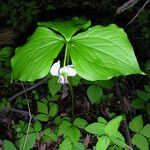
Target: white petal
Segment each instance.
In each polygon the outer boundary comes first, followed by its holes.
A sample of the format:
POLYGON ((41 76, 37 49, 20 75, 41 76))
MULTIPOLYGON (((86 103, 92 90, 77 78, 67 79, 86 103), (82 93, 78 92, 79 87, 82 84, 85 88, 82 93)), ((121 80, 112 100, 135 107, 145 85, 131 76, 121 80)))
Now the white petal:
POLYGON ((65 67, 65 70, 67 74, 67 76, 75 76, 76 75, 76 71, 73 67, 72 65, 69 65, 65 67))
POLYGON ((51 68, 50 71, 50 73, 54 76, 58 76, 59 74, 60 65, 60 61, 59 61, 55 63, 54 63, 51 68))
POLYGON ((68 80, 66 76, 66 78, 61 75, 60 74, 58 81, 59 83, 64 84, 68 84, 68 80))

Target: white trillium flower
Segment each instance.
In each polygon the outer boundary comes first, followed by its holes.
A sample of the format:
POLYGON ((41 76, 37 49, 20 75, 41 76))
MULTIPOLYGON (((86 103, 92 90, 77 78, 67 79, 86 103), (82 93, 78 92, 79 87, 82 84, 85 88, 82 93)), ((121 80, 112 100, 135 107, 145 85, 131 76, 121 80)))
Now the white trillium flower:
POLYGON ((75 76, 76 75, 76 71, 73 67, 73 65, 68 65, 64 67, 60 68, 60 61, 59 61, 55 63, 54 63, 51 68, 50 71, 50 73, 54 76, 58 76, 59 77, 58 82, 63 84, 67 84, 68 82, 68 81, 67 77, 70 76, 75 76))

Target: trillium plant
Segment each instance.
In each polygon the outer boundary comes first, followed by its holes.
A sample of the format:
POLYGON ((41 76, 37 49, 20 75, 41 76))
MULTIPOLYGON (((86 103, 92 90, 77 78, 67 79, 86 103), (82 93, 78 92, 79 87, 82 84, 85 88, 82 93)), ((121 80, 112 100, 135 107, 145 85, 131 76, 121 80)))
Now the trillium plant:
POLYGON ((42 22, 38 23, 38 26, 32 36, 28 38, 26 44, 22 46, 17 48, 14 56, 11 61, 12 71, 12 75, 14 80, 28 81, 34 81, 38 79, 42 78, 46 76, 50 73, 54 76, 58 76, 58 82, 64 84, 68 83, 68 76, 74 76, 77 74, 84 79, 92 81, 101 80, 107 80, 113 77, 122 75, 137 74, 143 74, 138 65, 132 46, 129 41, 127 35, 122 28, 120 28, 114 24, 106 26, 97 25, 91 28, 91 22, 84 19, 76 17, 72 19, 67 21, 60 21, 42 22), (64 59, 62 61, 63 65, 61 68, 60 61, 58 61, 59 55, 64 56, 64 59))

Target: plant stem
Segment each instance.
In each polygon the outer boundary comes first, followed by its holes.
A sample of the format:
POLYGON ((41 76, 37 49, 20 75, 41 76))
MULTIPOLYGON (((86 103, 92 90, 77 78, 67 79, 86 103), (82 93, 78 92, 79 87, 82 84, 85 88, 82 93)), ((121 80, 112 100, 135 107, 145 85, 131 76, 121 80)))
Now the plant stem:
MULTIPOLYGON (((68 78, 69 85, 71 96, 71 104, 72 102, 71 106, 72 118, 72 122, 74 119, 74 92, 72 86, 71 80, 69 79, 68 78)), ((69 64, 69 60, 68 47, 68 43, 66 40, 65 54, 64 58, 64 62, 63 67, 67 66, 66 65, 66 61, 67 63, 68 64, 69 64)))
POLYGON ((72 102, 71 106, 72 118, 72 123, 74 120, 74 92, 72 86, 70 78, 69 80, 69 85, 71 96, 71 102, 72 102))
POLYGON ((65 53, 63 66, 64 68, 66 65, 67 56, 68 50, 68 42, 66 41, 65 53))

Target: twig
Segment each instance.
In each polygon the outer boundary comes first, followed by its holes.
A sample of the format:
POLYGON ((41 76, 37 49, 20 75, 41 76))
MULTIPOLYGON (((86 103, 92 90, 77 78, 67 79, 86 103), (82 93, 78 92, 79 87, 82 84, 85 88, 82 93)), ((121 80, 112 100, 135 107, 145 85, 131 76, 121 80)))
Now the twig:
POLYGON ((120 15, 122 13, 136 4, 139 0, 130 0, 128 1, 118 8, 116 12, 116 15, 120 15))
POLYGON ((138 11, 136 15, 132 18, 130 22, 127 22, 129 23, 125 26, 127 26, 133 22, 139 15, 143 10, 145 7, 150 1, 150 0, 147 0, 144 4, 138 11))
POLYGON ((29 120, 28 127, 26 133, 25 139, 23 147, 23 150, 25 150, 25 146, 27 142, 29 131, 31 125, 32 117, 30 108, 28 99, 24 86, 22 82, 21 82, 24 92, 27 102, 28 109, 29 115, 29 120))
POLYGON ((45 79, 41 80, 35 84, 31 86, 24 89, 24 90, 17 93, 8 99, 8 101, 11 101, 17 98, 18 96, 23 95, 23 94, 32 90, 44 83, 47 82, 48 79, 47 78, 43 78, 45 79))
MULTIPOLYGON (((19 113, 20 114, 26 117, 29 117, 29 113, 26 111, 16 109, 12 108, 4 108, 0 110, 0 113, 9 112, 19 113)), ((35 120, 35 119, 34 115, 32 118, 35 120)))

